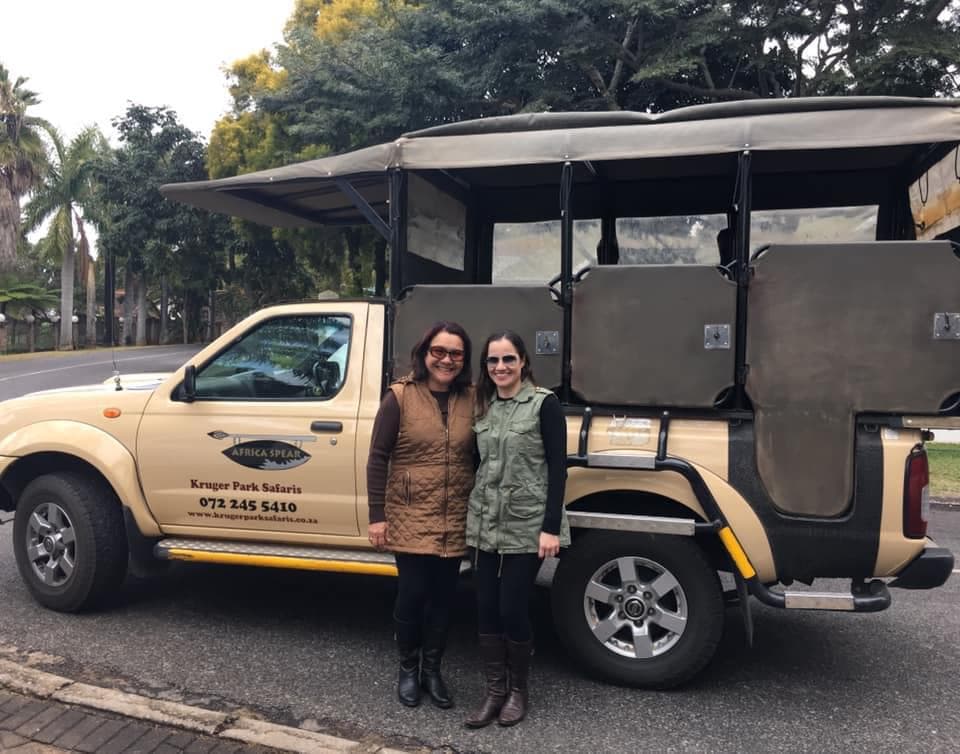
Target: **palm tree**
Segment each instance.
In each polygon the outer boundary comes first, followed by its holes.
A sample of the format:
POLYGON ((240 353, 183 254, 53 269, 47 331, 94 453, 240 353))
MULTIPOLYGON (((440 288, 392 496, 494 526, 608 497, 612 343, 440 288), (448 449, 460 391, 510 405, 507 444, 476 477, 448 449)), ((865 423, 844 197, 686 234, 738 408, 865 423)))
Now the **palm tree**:
POLYGON ((40 134, 48 126, 44 120, 27 115, 27 109, 39 102, 37 95, 23 86, 28 79, 22 77, 12 80, 7 69, 0 63, 0 272, 11 270, 14 265, 20 230, 21 213, 20 202, 22 197, 35 186, 46 165, 46 148, 40 134))
MULTIPOLYGON (((26 207, 26 230, 30 231, 49 219, 50 223, 47 235, 40 243, 59 260, 61 265, 60 349, 73 348, 73 334, 74 286, 77 244, 79 239, 84 253, 88 253, 82 208, 94 199, 92 175, 97 157, 106 146, 106 141, 97 128, 86 128, 66 146, 56 129, 49 128, 49 137, 53 144, 56 159, 51 161, 41 183, 35 189, 26 207)), ((80 265, 84 273, 87 268, 85 259, 80 265)), ((90 293, 88 287, 88 311, 90 293)))

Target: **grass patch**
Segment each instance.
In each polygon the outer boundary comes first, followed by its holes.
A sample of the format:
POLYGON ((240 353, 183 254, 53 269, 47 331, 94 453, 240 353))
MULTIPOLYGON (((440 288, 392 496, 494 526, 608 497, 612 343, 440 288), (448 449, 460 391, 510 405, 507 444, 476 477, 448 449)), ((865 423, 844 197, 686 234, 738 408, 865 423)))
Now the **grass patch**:
POLYGON ((931 496, 935 498, 940 497, 960 497, 960 444, 952 443, 931 443, 926 445, 930 469, 931 496))

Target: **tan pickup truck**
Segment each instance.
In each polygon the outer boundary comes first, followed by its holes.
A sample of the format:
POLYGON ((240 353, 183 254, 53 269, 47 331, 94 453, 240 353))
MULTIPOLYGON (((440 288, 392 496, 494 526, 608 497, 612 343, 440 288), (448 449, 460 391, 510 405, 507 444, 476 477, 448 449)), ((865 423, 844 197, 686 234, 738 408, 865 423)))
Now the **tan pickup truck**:
POLYGON ((737 605, 750 624, 751 597, 774 608, 872 612, 891 605, 890 587, 934 588, 947 581, 954 557, 927 537, 928 473, 924 444, 932 427, 960 427, 960 263, 951 183, 940 179, 960 141, 960 104, 943 101, 844 98, 743 103, 691 108, 656 116, 638 113, 543 114, 443 126, 358 152, 225 180, 164 187, 171 198, 277 226, 370 222, 390 242, 390 296, 293 304, 266 309, 239 323, 170 376, 127 378, 82 390, 39 393, 0 404, 0 509, 15 510, 14 547, 22 576, 39 603, 64 612, 89 607, 118 587, 129 563, 180 560, 391 575, 392 558, 368 548, 364 468, 374 415, 389 379, 404 372, 411 342, 436 318, 458 319, 477 341, 498 328, 515 328, 531 346, 535 375, 561 397, 568 420, 567 504, 574 536, 556 568, 551 597, 557 630, 573 656, 590 672, 609 681, 652 687, 677 686, 704 667, 720 642, 726 605, 737 605), (798 586, 822 578, 846 578, 849 588, 825 591, 798 586))

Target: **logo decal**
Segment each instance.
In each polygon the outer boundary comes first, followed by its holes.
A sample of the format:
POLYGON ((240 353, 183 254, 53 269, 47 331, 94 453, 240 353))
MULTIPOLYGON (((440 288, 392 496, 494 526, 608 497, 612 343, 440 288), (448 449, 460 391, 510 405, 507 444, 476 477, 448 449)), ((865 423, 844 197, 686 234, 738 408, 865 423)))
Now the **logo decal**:
POLYGON ((311 455, 301 448, 304 442, 316 442, 316 436, 248 435, 231 434, 221 431, 207 433, 213 439, 221 440, 230 438, 234 443, 222 452, 227 458, 240 465, 250 468, 269 471, 293 469, 310 461, 311 455))
POLYGON ((251 468, 263 470, 284 470, 294 468, 305 463, 311 458, 310 454, 294 445, 284 442, 265 440, 238 443, 222 451, 227 458, 241 465, 251 468))

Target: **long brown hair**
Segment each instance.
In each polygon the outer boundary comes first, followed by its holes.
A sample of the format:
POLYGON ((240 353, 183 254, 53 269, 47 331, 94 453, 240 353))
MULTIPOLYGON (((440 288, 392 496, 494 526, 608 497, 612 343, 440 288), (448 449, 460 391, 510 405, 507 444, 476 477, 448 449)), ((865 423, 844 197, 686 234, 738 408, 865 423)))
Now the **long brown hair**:
POLYGON ((462 340, 464 349, 464 358, 461 371, 450 385, 450 392, 459 393, 467 389, 471 384, 471 356, 472 350, 471 341, 468 334, 460 324, 450 321, 438 321, 427 330, 411 351, 411 371, 414 381, 425 382, 428 376, 425 360, 432 340, 439 333, 444 332, 457 336, 462 340))
POLYGON ((476 393, 476 406, 477 414, 480 418, 485 415, 496 393, 496 385, 490 377, 486 362, 490 344, 496 341, 505 339, 513 345, 523 364, 521 371, 521 381, 529 381, 536 384, 528 352, 522 339, 515 331, 506 330, 490 334, 483 346, 480 357, 480 369, 476 393))

